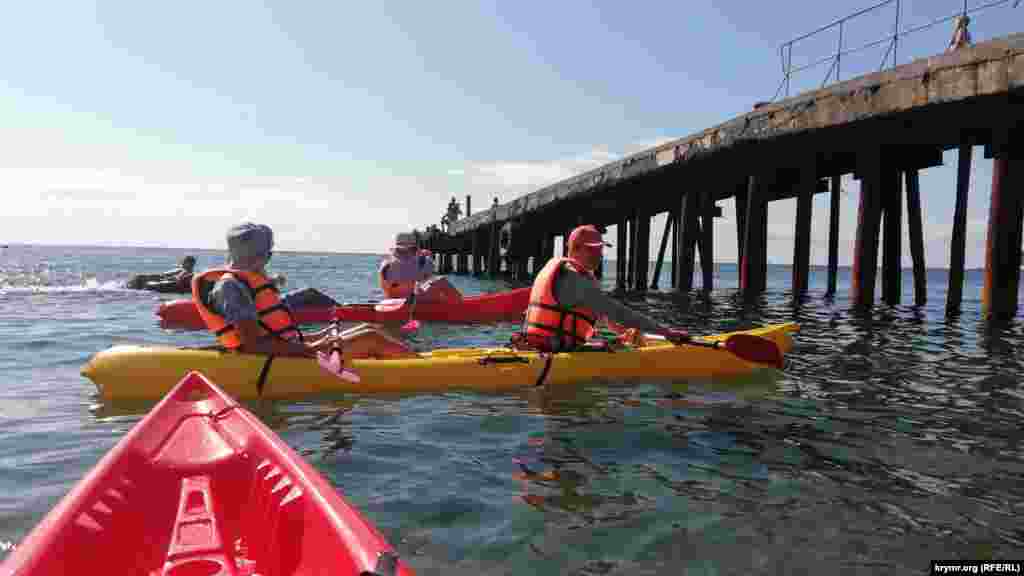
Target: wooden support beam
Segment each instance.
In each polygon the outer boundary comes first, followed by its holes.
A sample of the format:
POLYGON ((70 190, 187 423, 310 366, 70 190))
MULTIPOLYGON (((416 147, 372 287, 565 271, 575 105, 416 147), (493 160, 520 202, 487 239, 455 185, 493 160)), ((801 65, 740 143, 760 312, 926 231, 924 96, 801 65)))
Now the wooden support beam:
POLYGON ((548 234, 545 232, 541 232, 535 240, 535 246, 533 258, 533 263, 531 271, 533 276, 536 276, 551 256, 550 252, 545 252, 548 234))
POLYGON ((1003 319, 1013 317, 1017 312, 1021 253, 1022 212, 1021 187, 1024 182, 1024 165, 1019 151, 1011 149, 1005 135, 1000 135, 994 146, 989 224, 986 245, 986 261, 982 299, 983 314, 990 319, 1003 319))
POLYGON ((714 227, 713 222, 716 212, 720 216, 721 208, 714 205, 714 195, 710 189, 701 195, 700 201, 701 205, 701 223, 698 244, 700 251, 701 268, 703 273, 702 280, 702 290, 709 293, 713 288, 714 266, 713 248, 714 240, 714 227))
POLYGON ((638 217, 634 212, 629 219, 629 259, 627 271, 627 277, 626 284, 627 290, 632 290, 634 286, 636 262, 637 231, 639 218, 638 217))
POLYGON ((882 182, 881 197, 884 219, 883 276, 882 296, 885 302, 890 305, 897 305, 901 303, 902 287, 902 267, 901 263, 902 249, 902 186, 900 170, 891 170, 883 174, 882 182))
POLYGON ((635 277, 635 289, 639 291, 646 291, 648 284, 650 261, 650 234, 651 214, 645 211, 638 214, 636 264, 635 277))
POLYGON ((672 233, 671 238, 671 244, 673 251, 673 263, 670 267, 671 273, 671 288, 675 290, 678 286, 678 267, 675 262, 678 260, 679 238, 679 226, 681 209, 681 204, 677 201, 676 204, 669 212, 669 217, 673 224, 671 229, 672 233))
POLYGON ((547 261, 554 257, 556 255, 555 250, 555 235, 551 233, 544 233, 544 257, 538 268, 538 272, 546 265, 547 261))
POLYGON ((526 282, 529 280, 528 261, 528 256, 519 256, 515 258, 514 273, 514 279, 520 282, 526 282))
POLYGON ((851 298, 855 307, 869 307, 873 305, 877 270, 878 248, 881 215, 880 196, 883 174, 883 169, 879 152, 875 150, 858 159, 863 164, 860 173, 864 176, 861 184, 860 201, 858 213, 858 223, 854 250, 853 271, 851 282, 851 298))
POLYGON ((745 219, 744 247, 740 263, 740 288, 746 298, 758 295, 766 288, 766 244, 767 240, 766 219, 767 207, 759 189, 759 176, 750 176, 749 183, 745 219))
POLYGON ((628 264, 628 218, 622 217, 617 224, 616 261, 616 290, 620 291, 625 291, 627 286, 628 264))
POLYGON ((829 240, 829 250, 827 295, 831 296, 836 293, 838 260, 838 247, 841 183, 841 175, 836 174, 831 177, 830 217, 829 240))
POLYGON ((472 272, 474 276, 479 275, 481 270, 480 267, 480 260, 481 256, 480 251, 480 236, 479 231, 475 230, 470 232, 471 238, 472 272))
POLYGON ((501 271, 501 267, 502 261, 500 253, 499 238, 499 227, 496 222, 492 222, 490 228, 488 243, 489 248, 488 259, 488 271, 491 278, 498 276, 501 271))
POLYGON ((954 211, 954 219, 950 250, 950 265, 948 281, 946 315, 955 315, 959 313, 961 307, 965 265, 966 221, 973 149, 971 143, 964 143, 959 146, 958 157, 957 190, 954 211))
POLYGON ((761 249, 760 260, 761 264, 760 285, 759 291, 763 293, 767 287, 767 270, 768 266, 767 251, 768 210, 769 204, 769 200, 762 199, 760 212, 761 218, 761 234, 760 243, 761 249))
POLYGON ((674 260, 673 264, 677 269, 677 290, 684 293, 689 292, 693 289, 693 282, 695 251, 699 211, 698 204, 698 195, 696 191, 691 190, 681 194, 680 205, 680 214, 678 222, 679 232, 677 237, 678 243, 674 252, 674 260))
POLYGON ((919 173, 917 169, 913 169, 904 171, 905 186, 907 201, 910 249, 913 265, 915 296, 915 305, 922 306, 927 302, 927 274, 924 257, 924 249, 922 219, 919 185, 919 173))
POLYGON ((653 290, 658 289, 658 285, 662 268, 667 245, 669 239, 672 234, 673 220, 671 213, 666 218, 665 225, 661 239, 659 250, 654 270, 653 277, 650 287, 653 290))
POLYGON ((792 288, 794 296, 798 298, 804 295, 808 289, 811 234, 811 224, 813 216, 813 195, 818 187, 817 168, 813 161, 809 161, 807 166, 800 170, 800 180, 797 184, 797 207, 796 211, 792 279, 792 288))
POLYGON ((737 268, 742 261, 744 250, 744 244, 746 229, 746 215, 749 181, 748 177, 748 182, 746 186, 737 189, 734 199, 735 209, 737 240, 737 268))

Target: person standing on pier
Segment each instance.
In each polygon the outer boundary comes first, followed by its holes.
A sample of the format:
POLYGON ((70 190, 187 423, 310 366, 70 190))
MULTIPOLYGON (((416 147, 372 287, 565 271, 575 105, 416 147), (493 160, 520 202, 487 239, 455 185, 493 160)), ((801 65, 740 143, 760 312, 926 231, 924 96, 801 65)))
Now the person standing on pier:
POLYGON ((970 22, 970 18, 965 15, 957 17, 955 27, 954 34, 946 51, 953 51, 964 47, 968 47, 972 45, 971 37, 967 27, 970 22))
POLYGON ((602 292, 594 273, 603 258, 603 247, 612 245, 603 241, 601 233, 592 224, 576 227, 568 237, 568 257, 557 257, 550 259, 537 275, 530 294, 529 303, 521 332, 513 336, 513 343, 549 352, 562 352, 582 348, 595 336, 598 318, 604 318, 609 328, 619 336, 619 343, 644 344, 643 333, 659 334, 674 342, 685 341, 689 335, 686 331, 668 327, 645 315, 632 310, 602 292))

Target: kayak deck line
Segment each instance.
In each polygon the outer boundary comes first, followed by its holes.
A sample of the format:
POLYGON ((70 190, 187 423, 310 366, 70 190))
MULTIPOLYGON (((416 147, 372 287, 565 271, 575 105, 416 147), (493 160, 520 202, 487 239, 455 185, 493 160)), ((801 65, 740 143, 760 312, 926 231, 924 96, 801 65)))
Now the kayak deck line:
MULTIPOLYGON (((276 357, 260 391, 258 381, 266 356, 164 346, 117 345, 94 354, 82 368, 80 373, 94 383, 103 398, 111 400, 147 399, 160 398, 167 390, 165 383, 176 380, 194 369, 204 373, 235 398, 295 398, 320 394, 348 393, 365 394, 433 394, 459 390, 498 393, 519 391, 532 385, 549 361, 545 386, 569 386, 597 380, 626 381, 738 376, 775 367, 749 362, 727 350, 660 341, 611 353, 593 351, 546 354, 503 347, 437 349, 402 359, 356 359, 345 364, 360 375, 360 382, 344 381, 324 372, 313 359, 276 357)), ((792 334, 800 329, 793 322, 696 338, 703 341, 722 341, 734 334, 750 334, 773 341, 784 355, 792 346, 792 334)))

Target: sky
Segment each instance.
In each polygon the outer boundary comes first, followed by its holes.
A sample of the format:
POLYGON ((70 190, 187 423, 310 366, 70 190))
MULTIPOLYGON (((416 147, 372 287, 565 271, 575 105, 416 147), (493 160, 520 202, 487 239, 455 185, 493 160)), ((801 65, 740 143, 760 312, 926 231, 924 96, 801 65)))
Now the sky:
MULTIPOLYGON (((384 253, 397 232, 438 223, 450 198, 472 195, 474 211, 485 208, 495 196, 502 202, 664 141, 692 134, 748 111, 754 102, 772 99, 781 81, 780 44, 872 4, 866 0, 792 1, 785 4, 739 2, 463 2, 423 3, 263 2, 54 2, 44 0, 8 5, 0 24, 0 187, 6 199, 0 214, 0 243, 223 248, 226 228, 245 219, 272 226, 278 250, 384 253)), ((947 267, 955 190, 956 151, 950 151, 944 165, 921 175, 927 266, 947 267)), ((991 167, 977 150, 968 212, 967 266, 982 267, 991 167)), ((775 263, 792 262, 794 201, 771 204, 768 256, 775 263)), ((1024 10, 1007 4, 974 15, 970 31, 977 42, 1019 31, 1024 10)), ((892 33, 895 6, 848 22, 843 31, 846 49, 892 33)), ((925 23, 961 10, 964 0, 902 0, 901 29, 925 23)), ((948 23, 900 41, 898 63, 942 52, 952 32, 948 23)), ((840 264, 851 263, 858 185, 846 178, 840 228, 840 264)), ((731 200, 722 202, 725 218, 716 221, 716 261, 735 261, 735 218, 731 200)), ((827 262, 828 195, 816 197, 811 263, 827 262)), ((794 65, 828 56, 838 37, 822 34, 794 46, 794 65)), ((843 80, 880 66, 885 46, 844 58, 843 80)), ((816 87, 825 79, 827 64, 795 76, 793 93, 816 87)), ((661 239, 663 215, 652 225, 653 247, 661 239)), ((911 264, 904 239, 904 263, 911 264)))

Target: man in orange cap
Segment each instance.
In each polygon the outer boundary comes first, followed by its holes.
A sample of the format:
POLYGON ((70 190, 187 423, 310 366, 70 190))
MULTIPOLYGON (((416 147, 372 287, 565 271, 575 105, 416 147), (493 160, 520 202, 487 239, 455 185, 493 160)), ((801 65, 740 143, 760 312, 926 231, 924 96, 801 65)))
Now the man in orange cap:
POLYGON ((620 339, 643 344, 642 333, 660 334, 675 342, 684 341, 688 336, 687 332, 662 325, 653 319, 630 309, 602 292, 594 273, 603 258, 603 247, 612 245, 605 242, 600 231, 592 225, 578 226, 568 237, 568 256, 551 258, 534 279, 521 337, 529 346, 550 352, 576 350, 594 336, 598 319, 605 318, 610 328, 620 334, 620 339))

